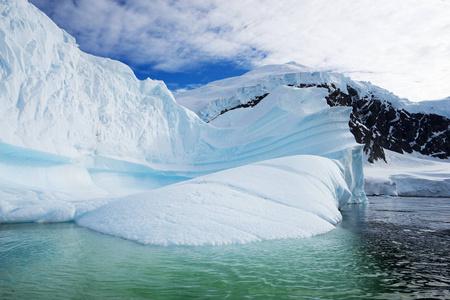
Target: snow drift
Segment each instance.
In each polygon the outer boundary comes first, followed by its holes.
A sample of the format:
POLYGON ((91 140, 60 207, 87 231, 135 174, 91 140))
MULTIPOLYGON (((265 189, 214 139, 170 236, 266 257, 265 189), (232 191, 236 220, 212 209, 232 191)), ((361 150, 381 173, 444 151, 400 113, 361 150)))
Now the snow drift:
POLYGON ((328 107, 323 89, 313 88, 302 90, 287 86, 278 86, 253 109, 236 112, 217 119, 215 124, 205 123, 193 112, 177 104, 163 82, 150 80, 138 81, 129 67, 119 62, 86 54, 79 50, 73 38, 58 27, 42 13, 24 0, 0 2, 0 140, 0 222, 55 222, 79 219, 78 223, 93 229, 146 243, 169 244, 216 244, 272 238, 308 236, 329 230, 340 218, 338 207, 344 203, 364 201, 361 145, 356 144, 348 128, 349 108, 328 107), (153 236, 141 235, 143 228, 158 228, 153 236), (160 215, 171 216, 170 227, 166 220, 158 224, 160 215), (254 218, 249 216, 251 208, 258 208, 254 218), (218 235, 217 222, 221 223, 222 235, 218 235), (193 228, 195 223, 203 224, 197 232, 193 228), (249 219, 240 225, 236 221, 245 217, 249 219), (278 230, 271 229, 276 222, 281 222, 278 230), (187 235, 186 228, 192 228, 192 235, 187 235), (170 185, 195 178, 191 181, 170 185), (143 194, 135 193, 154 190, 143 194))

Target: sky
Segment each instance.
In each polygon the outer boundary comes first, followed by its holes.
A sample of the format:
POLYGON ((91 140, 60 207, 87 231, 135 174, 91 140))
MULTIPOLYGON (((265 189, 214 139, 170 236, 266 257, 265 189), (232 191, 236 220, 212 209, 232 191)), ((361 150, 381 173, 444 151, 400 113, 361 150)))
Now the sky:
POLYGON ((122 61, 131 67, 140 79, 149 78, 163 80, 172 91, 194 88, 215 80, 240 75, 257 67, 270 64, 280 64, 293 61, 317 70, 341 72, 355 80, 369 81, 411 101, 442 99, 450 96, 450 1, 442 0, 214 0, 29 0, 43 11, 59 26, 75 37, 81 49, 85 52, 122 61))

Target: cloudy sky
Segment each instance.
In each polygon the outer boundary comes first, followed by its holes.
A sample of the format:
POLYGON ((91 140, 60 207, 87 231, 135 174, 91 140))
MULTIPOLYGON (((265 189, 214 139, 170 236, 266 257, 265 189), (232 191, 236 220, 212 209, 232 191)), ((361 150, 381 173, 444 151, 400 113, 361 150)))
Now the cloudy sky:
POLYGON ((438 99, 450 96, 450 1, 442 0, 225 0, 29 0, 48 15, 61 27, 74 36, 83 51, 93 54, 120 60, 129 65, 141 79, 148 77, 164 80, 172 90, 193 87, 218 79, 238 75, 261 65, 284 63, 292 61, 320 70, 331 70, 344 73, 354 79, 370 81, 412 101, 438 99))

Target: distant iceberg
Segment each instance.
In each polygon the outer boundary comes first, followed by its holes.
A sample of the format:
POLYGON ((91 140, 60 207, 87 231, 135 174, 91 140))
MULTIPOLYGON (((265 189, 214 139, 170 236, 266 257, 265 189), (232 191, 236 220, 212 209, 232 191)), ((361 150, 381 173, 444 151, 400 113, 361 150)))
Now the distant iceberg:
POLYGON ((54 24, 48 17, 24 0, 0 2, 0 43, 0 222, 57 222, 78 220, 79 225, 144 243, 165 244, 220 244, 279 238, 309 236, 330 230, 340 219, 339 207, 346 202, 365 202, 361 145, 356 144, 348 126, 350 108, 328 107, 321 88, 297 89, 287 86, 277 87, 254 108, 238 111, 216 120, 216 125, 204 122, 194 112, 179 105, 163 82, 151 80, 138 81, 129 67, 119 62, 86 54, 79 50, 73 38, 54 24), (151 227, 152 235, 143 234, 151 227))

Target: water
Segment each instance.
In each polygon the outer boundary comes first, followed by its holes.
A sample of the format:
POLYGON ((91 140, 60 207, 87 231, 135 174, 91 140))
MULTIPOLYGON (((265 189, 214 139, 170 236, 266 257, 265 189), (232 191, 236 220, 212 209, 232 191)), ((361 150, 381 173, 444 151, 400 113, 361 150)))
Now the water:
POLYGON ((0 225, 0 299, 90 299, 94 298, 129 299, 192 299, 218 298, 241 299, 297 298, 306 299, 404 299, 424 297, 450 298, 450 256, 449 252, 450 236, 450 199, 388 198, 370 198, 370 205, 349 205, 342 211, 344 219, 337 229, 326 234, 307 239, 268 241, 243 245, 207 247, 170 247, 144 246, 118 238, 107 236, 79 227, 73 223, 0 225))

